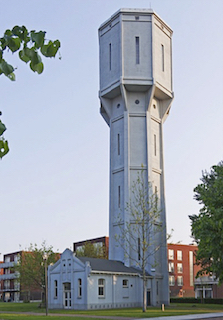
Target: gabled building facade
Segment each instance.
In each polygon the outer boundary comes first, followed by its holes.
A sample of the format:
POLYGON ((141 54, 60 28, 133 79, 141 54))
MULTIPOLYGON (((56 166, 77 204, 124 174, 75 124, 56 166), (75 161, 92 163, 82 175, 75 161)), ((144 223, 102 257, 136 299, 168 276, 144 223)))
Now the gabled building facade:
MULTIPOLYGON (((66 249, 62 254, 60 259, 53 266, 49 266, 48 273, 48 298, 49 308, 54 309, 101 309, 114 308, 137 307, 142 306, 142 279, 140 271, 133 267, 126 267, 122 262, 104 259, 99 259, 83 257, 77 258, 71 250, 66 249)), ((155 280, 152 276, 148 275, 147 288, 147 303, 149 306, 152 293, 152 287, 155 280)), ((159 292, 155 291, 157 296, 155 298, 158 302, 159 298, 159 292)))

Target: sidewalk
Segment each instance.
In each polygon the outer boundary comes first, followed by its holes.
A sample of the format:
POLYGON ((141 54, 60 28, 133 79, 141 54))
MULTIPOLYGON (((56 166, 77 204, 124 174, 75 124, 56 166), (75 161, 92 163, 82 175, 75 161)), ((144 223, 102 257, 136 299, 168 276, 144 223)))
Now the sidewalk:
MULTIPOLYGON (((139 320, 198 320, 196 319, 204 320, 202 319, 211 320, 223 320, 223 313, 210 313, 206 314, 194 314, 190 315, 172 316, 147 318, 136 319, 139 320)), ((135 318, 134 320, 136 320, 135 318)))

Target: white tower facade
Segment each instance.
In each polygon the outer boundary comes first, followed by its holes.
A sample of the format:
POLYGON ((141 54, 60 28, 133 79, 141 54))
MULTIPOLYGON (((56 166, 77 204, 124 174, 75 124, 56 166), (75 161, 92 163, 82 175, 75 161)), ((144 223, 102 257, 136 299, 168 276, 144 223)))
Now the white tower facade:
POLYGON ((110 128, 110 198, 109 221, 109 259, 123 261, 127 266, 136 265, 137 255, 129 249, 129 255, 125 255, 122 247, 117 244, 116 236, 121 232, 117 222, 120 215, 123 222, 128 221, 129 217, 125 209, 131 198, 131 187, 143 165, 148 179, 152 184, 153 190, 157 192, 161 214, 162 231, 157 241, 162 243, 161 249, 154 255, 150 257, 147 266, 147 272, 155 278, 153 291, 159 292, 159 298, 152 292, 152 304, 169 302, 169 293, 166 240, 166 221, 164 183, 163 142, 163 124, 167 117, 173 100, 172 81, 172 29, 151 10, 143 9, 121 9, 99 27, 100 63, 100 88, 99 95, 101 103, 101 114, 110 128))

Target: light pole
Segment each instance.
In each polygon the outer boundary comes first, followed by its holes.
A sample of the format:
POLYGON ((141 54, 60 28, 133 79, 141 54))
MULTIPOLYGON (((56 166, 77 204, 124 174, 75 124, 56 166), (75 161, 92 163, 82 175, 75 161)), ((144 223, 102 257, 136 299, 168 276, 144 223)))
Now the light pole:
POLYGON ((47 269, 47 261, 48 257, 47 253, 44 253, 43 258, 44 262, 45 274, 45 302, 46 312, 46 316, 48 316, 48 284, 47 269))

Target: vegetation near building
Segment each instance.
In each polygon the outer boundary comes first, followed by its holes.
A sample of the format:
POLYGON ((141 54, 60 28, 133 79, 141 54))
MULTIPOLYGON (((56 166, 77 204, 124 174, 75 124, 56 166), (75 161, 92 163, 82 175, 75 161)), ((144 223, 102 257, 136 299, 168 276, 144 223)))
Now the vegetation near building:
POLYGON ((26 300, 29 301, 30 299, 30 291, 37 289, 41 290, 45 294, 41 296, 45 299, 46 294, 45 289, 46 291, 45 278, 45 262, 47 267, 50 265, 55 263, 60 257, 59 253, 55 253, 52 246, 47 246, 44 241, 39 249, 36 244, 30 244, 29 248, 25 251, 23 253, 20 257, 20 259, 16 265, 15 263, 14 269, 17 274, 18 279, 21 285, 21 289, 24 297, 26 294, 26 300))
POLYGON ((137 177, 136 181, 134 181, 132 186, 130 200, 126 205, 125 211, 128 212, 129 221, 123 221, 121 217, 118 218, 117 223, 120 229, 120 234, 116 236, 116 240, 123 249, 125 254, 125 257, 131 260, 131 264, 133 263, 142 270, 143 284, 143 312, 146 312, 147 298, 147 285, 148 269, 154 268, 156 265, 148 267, 149 258, 153 257, 155 262, 155 256, 160 247, 166 243, 166 239, 162 244, 156 240, 160 238, 158 235, 163 230, 163 226, 160 217, 159 200, 156 191, 154 194, 151 183, 146 180, 146 170, 141 170, 137 177))
POLYGON ((198 246, 198 250, 196 254, 196 263, 200 265, 201 268, 197 275, 207 274, 208 275, 214 275, 219 279, 219 283, 223 283, 223 160, 217 165, 212 166, 210 172, 204 171, 202 174, 201 182, 194 190, 195 194, 194 197, 202 206, 198 215, 190 215, 192 235, 198 246))
POLYGON ((88 242, 86 241, 84 245, 76 249, 76 256, 79 257, 99 258, 104 259, 108 259, 108 254, 105 244, 88 242))

